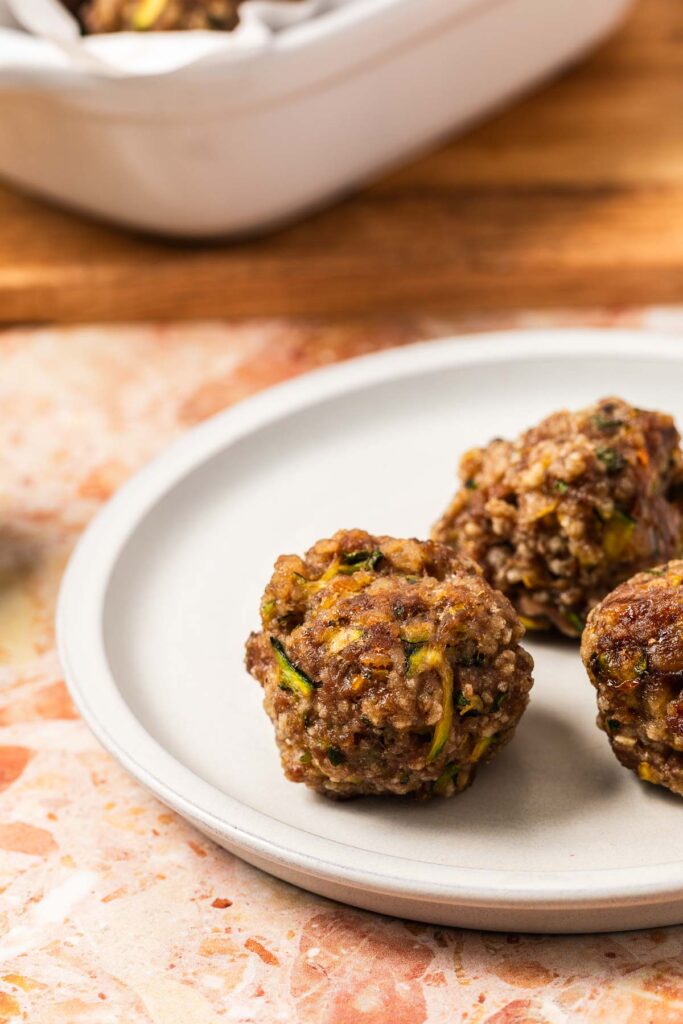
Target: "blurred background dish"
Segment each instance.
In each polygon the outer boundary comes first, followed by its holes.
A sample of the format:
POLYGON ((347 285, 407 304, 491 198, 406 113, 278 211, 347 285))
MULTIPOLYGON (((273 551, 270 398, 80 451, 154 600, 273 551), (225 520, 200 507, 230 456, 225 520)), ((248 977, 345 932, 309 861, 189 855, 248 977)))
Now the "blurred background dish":
MULTIPOLYGON (((237 234, 268 229, 334 199, 503 104, 599 42, 624 16, 630 0, 558 0, 550 6, 546 0, 419 0, 366 0, 348 4, 293 26, 251 51, 248 46, 232 59, 209 58, 174 72, 146 76, 105 74, 37 50, 16 61, 0 58, 0 174, 29 190, 90 213, 145 230, 173 235, 198 236, 237 234)), ((110 60, 126 35, 98 39, 97 59, 110 60)))

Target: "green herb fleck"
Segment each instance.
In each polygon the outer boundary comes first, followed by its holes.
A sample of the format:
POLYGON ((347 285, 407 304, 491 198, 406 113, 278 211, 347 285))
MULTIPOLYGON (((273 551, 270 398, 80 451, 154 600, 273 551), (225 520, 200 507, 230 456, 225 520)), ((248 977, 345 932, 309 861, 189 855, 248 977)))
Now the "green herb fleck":
POLYGON ((402 639, 401 642, 403 646, 405 654, 405 668, 408 673, 412 671, 411 660, 414 654, 427 644, 427 641, 423 641, 413 642, 402 639))
POLYGON ((306 751, 300 755, 299 762, 303 765, 307 765, 312 763, 312 755, 310 751, 306 751))
POLYGON ((378 549, 371 552, 367 551, 358 551, 349 553, 341 557, 341 564, 339 569, 339 573, 345 575, 350 575, 358 571, 373 571, 383 556, 382 552, 378 549))
POLYGON ((575 611, 570 611, 565 613, 564 617, 566 621, 574 630, 580 636, 585 628, 585 624, 580 616, 575 611))
POLYGON ((636 523, 635 518, 621 508, 616 508, 604 526, 602 540, 603 548, 609 560, 617 562, 624 560, 624 556, 628 553, 636 523))
POLYGON ((502 692, 497 695, 494 702, 493 707, 493 711, 499 711, 509 698, 509 692, 502 692))
POLYGON ((607 672, 609 668, 608 657, 603 653, 595 653, 591 656, 590 663, 590 667, 596 678, 600 678, 603 674, 607 672))
POLYGON ((447 790, 449 782, 452 780, 459 770, 459 765, 455 763, 449 763, 439 777, 433 782, 432 790, 442 796, 447 790))
POLYGON ((622 426, 625 425, 625 421, 607 417, 600 414, 597 414, 591 417, 592 424, 598 429, 604 432, 613 432, 617 430, 622 426))
POLYGON ((328 759, 333 766, 338 766, 345 761, 345 757, 342 751, 337 746, 331 746, 327 752, 328 759))
POLYGON ((569 485, 565 481, 561 480, 556 480, 554 483, 554 490, 561 494, 566 494, 569 489, 569 485))
POLYGON ((626 461, 623 455, 613 448, 608 447, 597 449, 596 456, 604 466, 607 474, 611 476, 620 474, 626 468, 626 461))
POLYGON ((474 478, 470 478, 465 481, 465 488, 469 490, 474 490, 478 489, 478 484, 474 478))
POLYGON ((460 712, 460 717, 464 718, 475 717, 479 716, 480 712, 478 708, 474 706, 473 700, 466 697, 462 691, 458 691, 454 698, 456 706, 463 709, 468 709, 460 712))
POLYGON ((621 723, 617 720, 612 718, 608 719, 606 724, 611 731, 619 731, 621 723))
POLYGON ((638 522, 635 517, 634 517, 628 512, 622 508, 616 507, 612 518, 620 519, 622 522, 634 525, 638 522))

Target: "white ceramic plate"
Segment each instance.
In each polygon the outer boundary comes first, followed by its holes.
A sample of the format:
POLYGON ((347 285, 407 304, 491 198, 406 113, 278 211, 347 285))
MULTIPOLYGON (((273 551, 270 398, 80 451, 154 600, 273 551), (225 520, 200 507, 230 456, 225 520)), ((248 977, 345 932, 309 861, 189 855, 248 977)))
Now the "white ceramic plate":
POLYGON ((77 706, 103 744, 141 782, 225 848, 284 880, 361 907, 442 924, 507 930, 572 931, 642 927, 683 922, 683 801, 640 781, 619 766, 594 723, 596 702, 573 643, 528 641, 537 664, 531 704, 513 742, 462 797, 424 805, 376 800, 334 804, 284 780, 259 688, 243 668, 243 640, 257 624, 258 599, 278 553, 302 551, 316 539, 352 525, 400 536, 425 536, 455 487, 454 471, 461 451, 494 435, 510 435, 560 406, 581 406, 609 393, 674 413, 683 424, 683 346, 678 342, 623 332, 544 332, 429 343, 343 364, 263 393, 190 432, 122 489, 88 529, 67 571, 57 615, 61 658, 77 706))

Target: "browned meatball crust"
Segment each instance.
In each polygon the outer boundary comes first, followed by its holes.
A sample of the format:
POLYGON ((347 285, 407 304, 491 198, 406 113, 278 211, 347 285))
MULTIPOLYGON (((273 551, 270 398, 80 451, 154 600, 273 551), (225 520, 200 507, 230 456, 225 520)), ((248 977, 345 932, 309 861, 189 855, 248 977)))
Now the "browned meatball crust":
POLYGON ((683 795, 683 561, 677 560, 637 575, 614 590, 590 613, 582 641, 582 657, 590 679, 597 691, 599 727, 606 732, 615 755, 624 766, 636 772, 640 778, 683 795))
POLYGON ((478 561, 490 583, 508 595, 519 611, 527 628, 543 629, 553 626, 570 637, 580 635, 589 610, 621 581, 640 570, 681 553, 682 521, 680 499, 683 464, 679 435, 671 416, 635 408, 618 398, 607 398, 579 412, 562 411, 551 415, 514 441, 494 440, 487 447, 468 451, 460 464, 461 488, 433 532, 433 538, 478 561))
POLYGON ((349 529, 316 544, 302 557, 280 556, 261 603, 262 631, 250 635, 246 650, 247 669, 263 685, 265 708, 273 723, 286 777, 329 796, 344 797, 365 794, 453 795, 470 785, 479 762, 488 761, 510 738, 526 706, 532 682, 532 658, 518 645, 524 631, 508 599, 491 589, 475 564, 437 543, 394 539, 349 529))

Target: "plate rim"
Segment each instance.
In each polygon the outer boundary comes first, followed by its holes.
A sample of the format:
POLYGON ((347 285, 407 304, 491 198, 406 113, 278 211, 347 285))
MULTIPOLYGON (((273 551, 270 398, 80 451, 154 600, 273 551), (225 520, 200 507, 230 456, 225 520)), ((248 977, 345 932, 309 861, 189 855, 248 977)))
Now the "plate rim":
MULTIPOLYGON (((412 344, 346 360, 278 384, 240 402, 182 434, 128 480, 94 517, 75 547, 62 580, 56 611, 57 650, 69 691, 83 719, 99 741, 129 773, 182 816, 226 842, 237 855, 330 883, 385 896, 466 907, 576 909, 658 903, 683 898, 683 860, 626 869, 584 868, 530 874, 516 870, 457 867, 457 880, 419 880, 334 860, 335 847, 354 853, 354 848, 326 837, 313 837, 326 857, 266 836, 275 820, 206 782, 179 761, 148 733, 121 695, 107 661, 101 628, 109 581, 123 548, 150 510, 187 475, 222 450, 282 418, 321 405, 334 398, 412 376, 481 363, 518 363, 528 358, 550 360, 615 358, 614 345, 619 345, 618 358, 683 361, 683 343, 672 334, 617 328, 535 328, 451 336, 412 344)), ((298 826, 279 822, 277 832, 294 837, 303 833, 298 826)), ((399 861, 407 870, 414 860, 373 852, 373 859, 399 861)), ((444 866, 434 865, 434 875, 444 874, 444 866)))

